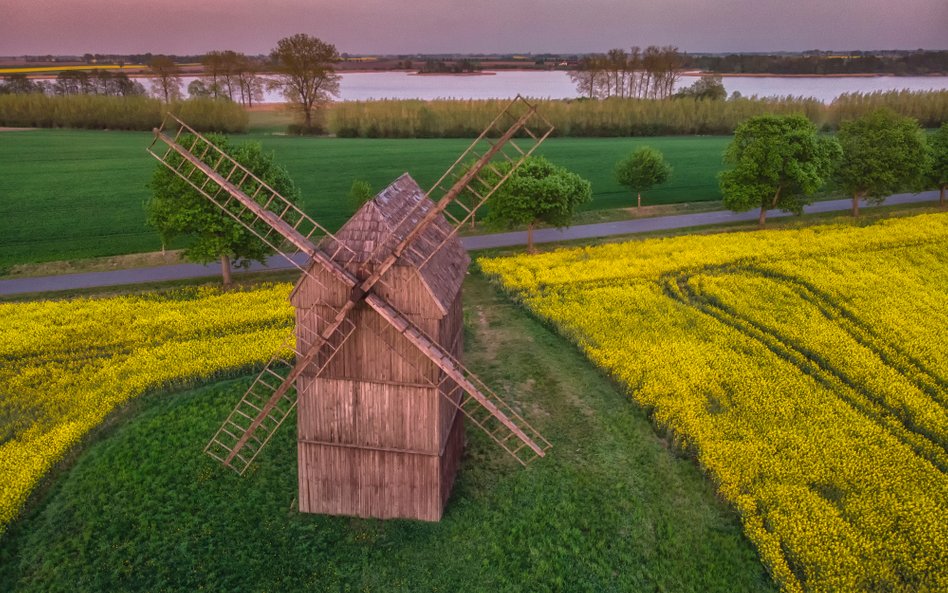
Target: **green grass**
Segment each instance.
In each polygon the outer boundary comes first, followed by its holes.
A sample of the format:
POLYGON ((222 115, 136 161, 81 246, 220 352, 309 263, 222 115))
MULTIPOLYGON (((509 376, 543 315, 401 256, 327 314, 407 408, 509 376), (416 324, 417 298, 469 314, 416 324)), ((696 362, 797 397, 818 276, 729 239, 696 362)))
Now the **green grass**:
POLYGON ((147 397, 132 404, 32 501, 29 511, 0 539, 0 591, 675 591, 775 591, 733 513, 720 502, 692 460, 676 456, 653 430, 646 415, 576 351, 476 275, 466 285, 466 361, 487 383, 511 390, 531 421, 555 444, 549 455, 523 470, 479 432, 468 429, 469 445, 455 489, 442 522, 383 521, 298 514, 295 509, 296 473, 294 430, 283 427, 248 476, 240 478, 200 453, 206 441, 248 380, 229 381, 188 392, 147 397))
POLYGON ((299 112, 284 108, 279 109, 255 110, 248 111, 248 130, 252 133, 284 133, 289 125, 301 123, 301 118, 299 112))
MULTIPOLYGON (((144 224, 143 204, 149 195, 146 185, 157 162, 144 151, 152 139, 148 133, 69 130, 0 132, 0 274, 14 264, 77 259, 159 250, 161 244, 156 234, 144 224)), ((352 212, 346 196, 353 179, 364 178, 378 190, 407 170, 425 187, 430 186, 470 142, 463 139, 399 140, 343 139, 290 137, 256 133, 235 138, 258 140, 284 164, 302 191, 304 210, 333 230, 342 224, 352 212)), ((587 211, 631 205, 632 199, 611 179, 614 162, 637 146, 649 144, 663 151, 676 170, 669 184, 646 195, 647 204, 721 199, 715 178, 728 137, 672 137, 640 139, 550 139, 542 148, 542 154, 580 173, 593 183, 594 199, 587 211)))

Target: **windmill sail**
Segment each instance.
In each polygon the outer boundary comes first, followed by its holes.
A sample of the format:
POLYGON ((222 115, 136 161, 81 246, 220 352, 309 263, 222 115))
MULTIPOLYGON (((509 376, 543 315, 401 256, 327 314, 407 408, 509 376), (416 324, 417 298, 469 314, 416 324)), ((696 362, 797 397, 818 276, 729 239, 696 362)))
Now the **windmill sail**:
MULTIPOLYGON (((302 271, 308 274, 308 266, 293 256, 298 251, 323 262, 329 269, 338 270, 338 266, 329 265, 329 258, 344 262, 355 256, 344 244, 334 240, 335 251, 327 254, 316 247, 316 242, 325 238, 332 238, 332 234, 296 206, 202 135, 169 112, 161 127, 154 130, 155 139, 148 150, 155 158, 213 203, 302 271), (157 147, 159 141, 165 146, 163 151, 157 147)), ((337 275, 339 279, 351 286, 355 280, 344 275, 337 275)))
MULTIPOLYGON (((382 299, 375 295, 369 295, 365 301, 403 336, 441 369, 443 378, 435 385, 446 399, 519 462, 524 465, 538 457, 542 457, 552 445, 505 402, 441 346, 382 299)), ((378 335, 385 340, 385 335, 378 335)))
POLYGON ((450 232, 439 230, 440 236, 434 245, 427 245, 424 251, 429 254, 419 267, 427 265, 431 255, 438 252, 458 231, 465 224, 473 220, 476 213, 497 190, 516 170, 553 132, 553 126, 536 112, 536 107, 518 95, 505 107, 438 180, 427 193, 427 197, 437 204, 435 208, 422 217, 417 208, 406 213, 397 226, 406 238, 394 250, 380 244, 371 259, 380 264, 375 267, 384 270, 392 263, 384 263, 386 258, 395 260, 407 249, 421 250, 420 245, 412 245, 436 217, 442 216, 450 223, 450 232))
MULTIPOLYGON (((310 369, 318 378, 356 329, 348 319, 327 338, 315 335, 297 334, 295 348, 289 340, 258 375, 205 448, 206 453, 242 475, 296 406, 298 399, 295 383, 296 378, 302 371, 310 369), (291 351, 296 357, 288 356, 291 351)), ((302 315, 317 315, 314 309, 306 309, 302 315)))

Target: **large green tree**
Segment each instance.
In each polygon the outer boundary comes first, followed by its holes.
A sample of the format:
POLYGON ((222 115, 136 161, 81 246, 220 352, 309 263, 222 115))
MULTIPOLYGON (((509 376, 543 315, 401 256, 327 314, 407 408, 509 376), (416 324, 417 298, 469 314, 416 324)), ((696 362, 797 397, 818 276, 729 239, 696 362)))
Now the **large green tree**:
POLYGON ((944 207, 947 204, 945 198, 948 187, 948 122, 942 124, 938 130, 930 137, 931 167, 929 171, 929 180, 940 190, 939 201, 940 206, 944 207))
POLYGON ((837 137, 843 151, 838 171, 840 185, 852 198, 852 216, 858 216, 860 200, 865 199, 877 204, 882 203, 887 196, 898 191, 921 188, 929 168, 930 159, 923 132, 916 120, 898 115, 888 109, 880 109, 841 125, 837 137))
MULTIPOLYGON (((529 157, 487 201, 488 211, 485 221, 488 226, 501 227, 527 226, 528 251, 534 252, 533 232, 537 224, 545 223, 560 227, 569 225, 577 207, 592 199, 591 184, 578 175, 541 157, 529 157)), ((498 173, 505 174, 509 169, 510 163, 498 166, 498 173)))
POLYGON ((334 45, 325 42, 315 37, 304 34, 298 34, 278 40, 276 48, 271 51, 271 59, 275 73, 286 97, 302 114, 305 128, 311 128, 313 124, 313 112, 321 104, 330 101, 339 94, 339 85, 340 77, 333 68, 333 63, 339 61, 339 55, 334 45))
POLYGON ((768 209, 776 208, 797 214, 802 213, 804 206, 812 200, 812 195, 824 185, 840 155, 839 144, 831 138, 821 137, 814 125, 802 115, 779 116, 766 115, 750 118, 736 128, 734 138, 725 151, 724 159, 729 168, 718 175, 725 207, 735 211, 746 211, 756 207, 760 207, 759 226, 764 227, 768 209))
MULTIPOLYGON (((253 261, 264 263, 273 251, 250 231, 204 197, 187 182, 159 162, 148 185, 153 194, 146 203, 147 222, 158 231, 164 245, 178 237, 186 238, 188 244, 183 255, 190 261, 206 264, 219 259, 224 286, 231 284, 231 266, 246 267, 253 261)), ((232 147, 226 137, 210 133, 207 138, 290 201, 298 202, 299 193, 285 169, 274 161, 273 154, 264 152, 259 143, 249 141, 232 147)), ((194 177, 199 186, 203 181, 203 174, 197 173, 194 177)), ((170 163, 176 166, 178 155, 172 155, 170 163)), ((259 225, 252 217, 247 218, 248 223, 259 225)), ((180 142, 188 146, 191 139, 186 138, 180 142)), ((214 156, 210 155, 205 158, 210 164, 214 156)))
POLYGON ((641 208, 642 202, 642 193, 647 191, 656 185, 666 182, 672 172, 672 167, 665 161, 661 152, 653 148, 646 146, 636 150, 616 164, 615 177, 620 184, 629 187, 632 192, 637 195, 637 207, 641 208))

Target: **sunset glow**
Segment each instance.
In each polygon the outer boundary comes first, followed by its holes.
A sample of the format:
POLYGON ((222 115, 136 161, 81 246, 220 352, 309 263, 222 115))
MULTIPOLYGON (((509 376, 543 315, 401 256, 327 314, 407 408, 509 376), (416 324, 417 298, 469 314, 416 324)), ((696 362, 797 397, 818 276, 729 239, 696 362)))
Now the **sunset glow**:
POLYGON ((192 55, 225 46, 252 54, 268 52, 278 38, 301 31, 329 40, 342 51, 354 53, 527 52, 589 52, 634 45, 671 44, 691 52, 810 50, 815 49, 948 49, 948 4, 942 0, 904 0, 895 13, 887 0, 797 1, 722 0, 713 2, 693 0, 646 1, 592 0, 582 2, 559 0, 414 0, 408 4, 381 0, 346 2, 338 0, 277 0, 267 3, 246 0, 198 2, 179 0, 148 4, 129 0, 78 0, 70 3, 48 0, 5 0, 0 7, 0 55, 163 52, 192 55))

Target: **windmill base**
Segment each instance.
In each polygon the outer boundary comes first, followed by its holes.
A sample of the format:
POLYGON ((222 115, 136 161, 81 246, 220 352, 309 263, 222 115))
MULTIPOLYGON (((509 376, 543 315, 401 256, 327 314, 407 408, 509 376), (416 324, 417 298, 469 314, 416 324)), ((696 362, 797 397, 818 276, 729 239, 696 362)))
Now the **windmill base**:
POLYGON ((440 454, 436 454, 322 443, 302 440, 298 442, 299 468, 299 508, 301 512, 386 519, 396 518, 439 521, 451 492, 465 443, 463 414, 456 414, 450 433, 440 454))

